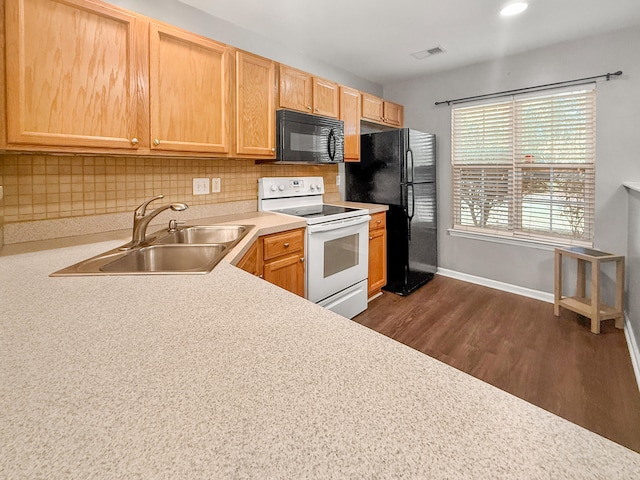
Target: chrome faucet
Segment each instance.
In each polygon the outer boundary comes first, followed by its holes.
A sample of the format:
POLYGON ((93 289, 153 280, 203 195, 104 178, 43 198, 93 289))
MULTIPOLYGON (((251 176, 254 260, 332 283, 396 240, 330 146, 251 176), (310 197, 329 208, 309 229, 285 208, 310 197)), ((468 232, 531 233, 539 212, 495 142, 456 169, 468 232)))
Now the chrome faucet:
POLYGON ((124 249, 129 249, 137 247, 144 243, 146 239, 146 231, 149 224, 152 219, 164 210, 183 211, 189 207, 184 203, 175 203, 162 206, 157 208, 148 214, 146 214, 146 208, 153 201, 164 198, 164 195, 161 194, 141 204, 134 212, 134 218, 132 238, 131 242, 124 249))

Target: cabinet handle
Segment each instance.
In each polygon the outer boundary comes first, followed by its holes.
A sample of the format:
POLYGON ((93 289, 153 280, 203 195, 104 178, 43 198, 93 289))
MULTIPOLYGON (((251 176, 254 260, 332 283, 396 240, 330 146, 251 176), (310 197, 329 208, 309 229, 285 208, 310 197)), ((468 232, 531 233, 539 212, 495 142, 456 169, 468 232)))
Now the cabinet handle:
POLYGON ((315 112, 319 112, 319 108, 317 106, 315 109, 315 112))
POLYGON ((158 139, 154 139, 153 144, 156 146, 160 145, 160 140, 158 139))
POLYGON ((264 279, 262 278, 264 278, 262 274, 260 274, 259 276, 258 274, 258 278, 264 279))
POLYGON ((312 110, 312 107, 311 106, 307 106, 307 110, 310 110, 308 111, 312 110))
POLYGON ((139 141, 138 139, 134 137, 134 138, 131 139, 131 144, 133 145, 137 145, 139 141))
POLYGON ((271 152, 274 152, 275 154, 276 149, 275 148, 271 148, 271 152))
POLYGON ((301 257, 300 260, 300 262, 304 262, 305 258, 303 257, 301 257))
POLYGON ((379 224, 381 223, 381 220, 377 220, 376 223, 379 224))
POLYGON ((369 240, 372 240, 374 238, 371 236, 369 236, 369 240))
POLYGON ((287 248, 291 245, 288 243, 284 243, 284 247, 287 248))

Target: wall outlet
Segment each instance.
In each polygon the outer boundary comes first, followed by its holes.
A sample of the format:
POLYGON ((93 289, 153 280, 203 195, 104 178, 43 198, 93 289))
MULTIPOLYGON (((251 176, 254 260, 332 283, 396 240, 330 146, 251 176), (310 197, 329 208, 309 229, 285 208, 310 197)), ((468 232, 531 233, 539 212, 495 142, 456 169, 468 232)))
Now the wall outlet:
POLYGON ((221 190, 221 179, 219 178, 211 178, 211 192, 214 193, 219 193, 221 190))
POLYGON ((341 178, 340 175, 336 175, 336 186, 340 186, 341 182, 341 178))
POLYGON ((210 193, 210 186, 208 178, 193 178, 193 195, 197 195, 208 194, 210 193))

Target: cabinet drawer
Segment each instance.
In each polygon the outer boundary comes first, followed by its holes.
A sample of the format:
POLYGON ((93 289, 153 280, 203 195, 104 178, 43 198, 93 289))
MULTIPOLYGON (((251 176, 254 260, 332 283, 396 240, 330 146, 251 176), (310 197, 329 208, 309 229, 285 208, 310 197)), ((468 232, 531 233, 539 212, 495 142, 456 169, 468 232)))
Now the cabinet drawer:
POLYGON ((386 228, 386 215, 385 211, 380 213, 372 214, 371 218, 372 217, 369 223, 369 231, 382 228, 386 228))
POLYGON ((304 229, 299 229, 301 230, 290 231, 268 236, 264 238, 263 257, 265 261, 288 253, 303 251, 304 245, 304 229))

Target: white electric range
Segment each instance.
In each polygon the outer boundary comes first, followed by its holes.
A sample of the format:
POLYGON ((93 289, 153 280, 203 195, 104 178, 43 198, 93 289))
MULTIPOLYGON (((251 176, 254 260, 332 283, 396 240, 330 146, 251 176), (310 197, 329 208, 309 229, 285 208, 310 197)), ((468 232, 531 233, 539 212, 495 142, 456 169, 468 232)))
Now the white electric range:
POLYGON ((369 214, 368 210, 327 204, 323 203, 324 187, 323 177, 265 177, 258 180, 258 210, 263 211, 270 211, 303 218, 307 222, 305 247, 306 251, 305 288, 306 298, 348 318, 352 318, 367 308, 368 246, 369 214))

